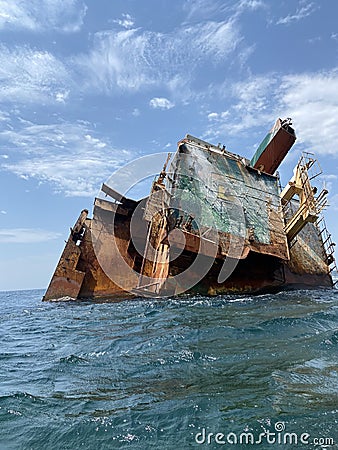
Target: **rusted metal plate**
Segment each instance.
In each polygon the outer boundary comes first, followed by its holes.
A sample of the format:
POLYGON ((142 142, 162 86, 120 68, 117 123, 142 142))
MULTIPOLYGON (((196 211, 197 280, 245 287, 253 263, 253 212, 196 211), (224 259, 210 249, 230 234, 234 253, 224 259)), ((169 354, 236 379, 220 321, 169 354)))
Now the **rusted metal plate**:
POLYGON ((136 205, 137 201, 134 200, 126 197, 109 186, 104 183, 101 188, 102 192, 109 196, 115 200, 122 203, 127 207, 132 207, 136 205))
POLYGON ((130 211, 122 206, 122 205, 117 203, 113 203, 109 201, 98 198, 95 198, 94 205, 95 208, 100 208, 106 211, 117 214, 126 216, 128 215, 130 211))
POLYGON ((69 269, 64 270, 64 275, 58 274, 54 274, 43 300, 57 300, 65 298, 77 299, 82 286, 83 281, 86 273, 75 270, 69 269))
POLYGON ((251 161, 251 165, 256 169, 269 174, 273 174, 277 169, 294 143, 296 139, 294 131, 290 126, 283 128, 281 119, 278 119, 273 127, 260 145, 251 161))
POLYGON ((87 210, 83 210, 80 215, 71 231, 65 247, 63 251, 51 281, 43 298, 43 300, 48 300, 68 297, 76 299, 78 297, 85 274, 85 273, 76 269, 81 253, 79 245, 83 239, 86 229, 85 223, 87 218, 88 212, 87 210))

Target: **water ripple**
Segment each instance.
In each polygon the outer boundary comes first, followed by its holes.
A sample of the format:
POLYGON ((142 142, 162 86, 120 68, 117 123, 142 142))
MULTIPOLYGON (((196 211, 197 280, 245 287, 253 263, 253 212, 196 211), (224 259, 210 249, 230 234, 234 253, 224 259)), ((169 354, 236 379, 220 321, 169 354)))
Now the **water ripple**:
POLYGON ((241 433, 245 430, 260 431, 278 421, 285 421, 289 430, 306 431, 314 436, 331 436, 338 442, 337 428, 338 414, 338 300, 337 291, 284 291, 275 295, 249 296, 219 296, 211 299, 199 296, 188 296, 161 301, 156 299, 136 299, 118 303, 85 301, 81 302, 41 303, 42 291, 28 291, 0 293, 0 346, 1 378, 0 393, 1 449, 136 449, 182 449, 196 447, 194 436, 204 427, 212 431, 241 433))

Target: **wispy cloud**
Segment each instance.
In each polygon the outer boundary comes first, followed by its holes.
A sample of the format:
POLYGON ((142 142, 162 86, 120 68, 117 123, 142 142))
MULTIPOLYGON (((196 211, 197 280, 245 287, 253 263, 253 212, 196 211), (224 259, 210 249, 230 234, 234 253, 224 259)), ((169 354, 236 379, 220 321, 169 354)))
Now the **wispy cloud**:
POLYGON ((212 21, 196 24, 194 26, 186 25, 167 33, 156 32, 139 29, 131 29, 119 31, 109 31, 96 33, 92 49, 88 54, 84 54, 74 58, 74 62, 83 77, 87 88, 93 88, 109 93, 115 92, 122 89, 132 91, 158 86, 164 86, 169 89, 173 83, 177 88, 177 81, 190 79, 187 70, 187 61, 189 61, 189 71, 191 77, 197 68, 207 63, 216 66, 225 63, 241 40, 237 27, 232 20, 218 22, 212 21))
POLYGON ((56 192, 62 192, 68 196, 94 196, 97 192, 101 182, 110 176, 113 171, 131 157, 131 153, 126 150, 114 148, 108 140, 103 140, 97 137, 88 124, 82 122, 45 125, 39 125, 24 121, 20 130, 8 130, 0 133, 0 141, 12 156, 9 160, 0 163, 0 168, 11 172, 24 179, 33 178, 41 182, 52 184, 56 192))
POLYGON ((87 9, 82 0, 34 0, 24 1, 0 0, 0 28, 11 29, 25 29, 37 32, 48 30, 55 30, 63 32, 74 32, 79 31, 83 24, 83 20, 87 9))
POLYGON ((308 41, 310 44, 314 44, 318 43, 322 41, 322 37, 320 36, 315 36, 317 37, 309 38, 308 41))
POLYGON ((174 107, 176 105, 166 98, 162 98, 156 97, 152 99, 151 99, 149 103, 150 106, 155 109, 170 109, 174 107))
POLYGON ((186 0, 183 4, 183 10, 187 12, 187 21, 201 20, 205 20, 206 17, 215 19, 220 17, 220 14, 237 19, 241 14, 267 8, 265 1, 261 0, 227 0, 227 2, 220 0, 186 0))
POLYGON ((3 123, 10 121, 10 114, 6 111, 7 112, 3 111, 0 111, 0 122, 4 122, 3 123))
POLYGON ((236 6, 237 12, 241 13, 244 11, 252 11, 262 9, 266 9, 267 7, 266 3, 262 0, 241 0, 238 2, 236 2, 236 6))
MULTIPOLYGON (((207 65, 213 68, 220 68, 237 58, 240 64, 244 50, 235 52, 242 39, 238 24, 232 19, 221 21, 204 21, 192 25, 186 23, 167 33, 157 32, 134 27, 134 21, 130 15, 124 14, 118 22, 124 29, 99 32, 94 35, 90 51, 61 58, 48 51, 24 46, 11 46, 0 44, 0 101, 27 104, 68 103, 74 94, 93 92, 114 95, 118 93, 144 91, 160 87, 176 102, 184 103, 188 99, 200 95, 192 90, 193 82, 199 75, 199 70, 207 65), (189 71, 186 70, 189 61, 189 71)), ((61 0, 45 0, 47 11, 50 16, 61 0)), ((17 17, 25 11, 30 19, 35 18, 34 14, 28 14, 28 5, 19 3, 17 17)), ((10 3, 4 2, 4 14, 10 15, 10 3)), ((79 5, 78 0, 68 0, 66 6, 79 5)), ((29 6, 34 9, 35 1, 29 6)))
POLYGON ((275 96, 275 90, 279 81, 276 76, 269 74, 269 76, 259 76, 253 77, 243 82, 237 82, 232 87, 232 94, 238 101, 234 107, 244 118, 250 116, 253 121, 257 120, 257 115, 265 113, 270 102, 272 100, 271 95, 275 96))
POLYGON ((201 20, 207 17, 211 17, 219 12, 221 5, 219 1, 215 0, 185 0, 182 5, 183 10, 186 12, 188 21, 194 19, 201 20))
POLYGON ((287 25, 288 25, 294 22, 297 22, 309 16, 315 12, 318 8, 314 3, 305 1, 301 1, 299 7, 294 14, 290 14, 277 20, 276 24, 287 25))
POLYGON ((45 242, 59 238, 62 235, 59 233, 53 232, 40 229, 20 228, 14 228, 10 229, 0 229, 0 243, 4 244, 8 243, 13 244, 13 243, 22 244, 33 244, 45 242))
POLYGON ((244 133, 249 130, 256 129, 260 124, 264 126, 274 120, 276 112, 276 97, 279 93, 278 89, 279 81, 278 77, 272 73, 267 76, 261 76, 251 77, 245 81, 237 82, 232 84, 228 81, 218 87, 218 92, 213 92, 213 95, 222 98, 226 92, 229 108, 225 111, 212 111, 207 114, 208 124, 207 129, 204 134, 204 138, 226 136, 236 136, 240 133, 244 133))
POLYGON ((31 103, 31 102, 42 103, 60 101, 65 101, 69 92, 67 89, 72 83, 71 75, 63 63, 50 53, 46 51, 33 50, 28 47, 17 47, 10 49, 4 45, 0 45, 0 78, 1 82, 0 93, 0 101, 31 103))

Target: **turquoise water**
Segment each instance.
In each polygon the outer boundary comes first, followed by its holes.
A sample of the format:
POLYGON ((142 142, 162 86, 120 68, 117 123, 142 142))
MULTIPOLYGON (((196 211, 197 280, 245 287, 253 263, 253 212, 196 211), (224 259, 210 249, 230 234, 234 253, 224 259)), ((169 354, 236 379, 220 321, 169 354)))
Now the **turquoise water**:
POLYGON ((338 290, 321 291, 298 291, 252 297, 225 296, 213 298, 195 297, 167 300, 136 300, 117 303, 68 302, 58 303, 41 303, 42 291, 0 292, 0 345, 0 449, 155 449, 280 448, 291 449, 338 448, 337 444, 327 448, 328 437, 338 443, 338 290), (286 432, 294 434, 292 443, 284 441, 286 432), (246 441, 243 432, 252 434, 256 442, 246 441), (267 442, 264 432, 269 432, 272 443, 267 442))

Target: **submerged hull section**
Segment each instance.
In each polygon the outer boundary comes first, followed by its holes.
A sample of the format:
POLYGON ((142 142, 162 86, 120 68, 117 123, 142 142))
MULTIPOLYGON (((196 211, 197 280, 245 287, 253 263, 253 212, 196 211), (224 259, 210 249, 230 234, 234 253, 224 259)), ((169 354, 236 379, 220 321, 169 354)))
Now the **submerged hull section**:
MULTIPOLYGON (((261 156, 255 157, 255 165, 243 158, 188 135, 182 140, 167 172, 165 167, 153 185, 149 197, 139 201, 130 200, 104 184, 102 190, 106 197, 96 199, 92 219, 87 218, 87 211, 83 211, 72 230, 43 300, 69 298, 109 298, 118 300, 135 296, 165 297, 185 293, 197 293, 211 295, 226 293, 256 293, 291 288, 333 287, 331 272, 336 266, 331 249, 332 243, 320 215, 322 193, 315 198, 309 181, 308 170, 311 165, 308 160, 297 167, 288 189, 280 190, 278 177, 254 167, 261 156)), ((280 126, 269 142, 277 135, 273 150, 276 162, 280 126)), ((286 147, 284 138, 282 152, 286 153, 286 147)))

